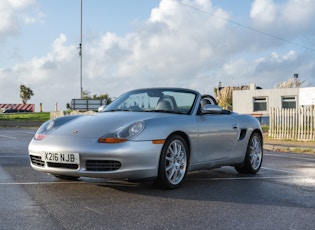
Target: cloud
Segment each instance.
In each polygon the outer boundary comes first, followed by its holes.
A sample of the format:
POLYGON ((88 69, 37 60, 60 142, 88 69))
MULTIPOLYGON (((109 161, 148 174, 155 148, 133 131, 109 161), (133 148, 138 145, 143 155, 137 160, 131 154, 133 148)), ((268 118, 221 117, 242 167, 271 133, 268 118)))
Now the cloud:
MULTIPOLYGON (((270 74, 271 73, 275 73, 279 71, 283 72, 282 69, 286 69, 287 70, 292 69, 292 67, 298 58, 297 53, 291 50, 287 53, 283 55, 279 54, 280 53, 273 52, 268 56, 257 59, 255 63, 255 74, 262 74, 266 73, 270 74)), ((278 77, 285 78, 289 78, 289 76, 276 76, 278 77)))
POLYGON ((21 24, 26 23, 34 23, 38 21, 38 19, 43 17, 43 14, 41 12, 37 12, 37 13, 36 17, 32 17, 27 14, 29 14, 28 10, 32 7, 33 9, 36 4, 35 0, 1 0, 0 7, 0 37, 3 39, 13 35, 16 35, 19 31, 21 27, 21 24))
POLYGON ((277 3, 273 0, 255 0, 252 5, 250 15, 253 21, 253 25, 263 30, 267 30, 266 32, 277 34, 283 36, 294 37, 298 37, 299 33, 305 33, 305 32, 313 34, 311 31, 315 29, 314 20, 315 2, 310 0, 288 0, 283 2, 277 3))
MULTIPOLYGON (((179 4, 175 1, 161 1, 160 6, 152 10, 150 18, 135 32, 122 37, 111 33, 104 35, 98 44, 99 48, 85 51, 88 68, 93 72, 85 73, 92 78, 96 78, 103 81, 103 86, 112 93, 116 94, 119 88, 129 88, 133 86, 143 87, 167 85, 168 86, 189 87, 192 82, 193 76, 199 74, 198 68, 202 69, 206 65, 211 66, 211 64, 220 62, 225 57, 216 55, 219 52, 223 54, 227 53, 236 44, 220 37, 230 35, 224 28, 226 22, 212 18, 206 15, 179 4), (115 86, 115 81, 119 81, 120 87, 115 86)), ((208 11, 214 11, 223 17, 229 17, 222 9, 212 9, 209 1, 200 1, 195 3, 195 6, 208 11)))
POLYGON ((271 23, 275 20, 276 16, 276 6, 273 0, 255 0, 252 5, 251 11, 250 12, 250 16, 255 20, 263 24, 264 23, 271 23))
POLYGON ((60 34, 58 38, 53 42, 50 53, 42 57, 35 57, 31 60, 27 62, 17 64, 10 68, 0 70, 1 86, 6 86, 1 88, 1 99, 7 103, 17 103, 20 101, 19 96, 19 85, 24 84, 33 90, 34 94, 30 102, 38 105, 42 102, 48 111, 53 109, 56 102, 60 104, 64 109, 66 103, 70 102, 71 98, 78 94, 76 89, 79 89, 79 85, 76 76, 79 76, 78 71, 79 62, 74 60, 78 59, 77 47, 73 45, 66 45, 67 39, 64 34, 60 34))
POLYGON ((3 40, 4 37, 16 34, 19 28, 17 17, 14 11, 14 9, 10 2, 6 0, 3 0, 0 5, 0 37, 2 38, 0 41, 3 40))
MULTIPOLYGON (((220 81, 224 85, 245 85, 253 83, 263 87, 272 87, 277 83, 287 79, 296 72, 314 82, 314 60, 309 53, 299 47, 289 46, 285 43, 228 22, 232 19, 230 13, 221 8, 213 6, 209 0, 189 1, 189 7, 187 1, 162 0, 157 8, 152 9, 150 17, 146 21, 139 23, 133 32, 123 35, 119 35, 113 32, 105 31, 99 36, 90 36, 88 40, 83 42, 83 89, 97 95, 107 93, 112 97, 116 97, 125 91, 136 88, 161 86, 193 88, 204 93, 213 94, 213 89, 220 81)), ((38 105, 42 101, 44 110, 53 110, 55 102, 59 103, 59 108, 64 109, 66 104, 70 102, 72 98, 80 98, 80 65, 77 45, 69 41, 67 33, 62 33, 52 42, 50 50, 47 54, 27 61, 18 63, 9 68, 0 69, 0 77, 1 81, 0 92, 1 100, 8 102, 19 102, 19 84, 25 84, 35 92, 30 102, 38 105)), ((248 20, 252 20, 253 25, 258 24, 272 31, 276 28, 286 28, 289 19, 285 17, 284 9, 290 12, 297 1, 290 0, 280 4, 271 0, 265 1, 255 0, 252 5, 248 20)), ((305 30, 309 31, 312 26, 310 22, 310 12, 315 13, 311 3, 302 0, 302 5, 310 7, 304 11, 306 16, 295 21, 305 22, 305 30)), ((301 28, 297 27, 290 28, 290 33, 298 38, 301 28)), ((9 23, 18 25, 16 18, 12 17, 9 23)), ((20 2, 16 0, 14 4, 6 3, 13 9, 13 5, 20 2)), ((300 15, 303 8, 296 6, 300 15)), ((23 6, 15 7, 19 10, 23 6)), ((286 29, 280 33, 287 33, 286 29)), ((30 1, 27 7, 34 2, 30 1)))
POLYGON ((35 4, 36 1, 34 0, 21 0, 23 1, 19 0, 7 0, 11 5, 13 8, 18 9, 23 9, 28 7, 34 4, 35 4))

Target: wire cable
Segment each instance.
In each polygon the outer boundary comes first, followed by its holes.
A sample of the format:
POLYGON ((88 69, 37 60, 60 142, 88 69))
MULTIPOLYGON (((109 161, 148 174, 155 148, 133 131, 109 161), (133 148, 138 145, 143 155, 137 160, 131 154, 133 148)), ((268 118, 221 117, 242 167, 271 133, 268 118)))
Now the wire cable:
POLYGON ((315 49, 310 48, 297 43, 280 37, 272 34, 270 33, 265 32, 261 30, 256 29, 252 27, 248 26, 242 24, 225 18, 212 13, 207 11, 202 10, 196 7, 178 1, 179 4, 186 7, 190 8, 204 14, 210 15, 219 19, 227 22, 238 26, 248 30, 255 31, 253 32, 259 33, 264 35, 281 41, 298 47, 311 51, 315 52, 315 49))

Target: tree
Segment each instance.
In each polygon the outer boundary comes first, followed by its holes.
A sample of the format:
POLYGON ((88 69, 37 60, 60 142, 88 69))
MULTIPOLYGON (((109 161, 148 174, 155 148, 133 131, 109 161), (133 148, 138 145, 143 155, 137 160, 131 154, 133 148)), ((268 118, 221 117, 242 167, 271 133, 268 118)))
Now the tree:
POLYGON ((288 80, 277 84, 276 87, 277 88, 301 88, 302 84, 306 81, 303 80, 302 82, 299 78, 298 80, 298 74, 294 74, 294 76, 293 77, 288 79, 288 80))
POLYGON ((101 100, 105 100, 106 102, 106 104, 108 104, 112 102, 112 98, 111 97, 110 98, 108 94, 104 94, 98 95, 94 94, 93 96, 90 96, 90 92, 86 90, 84 90, 82 94, 83 94, 83 99, 90 99, 101 100))
POLYGON ((225 109, 231 110, 232 108, 232 96, 233 88, 231 87, 226 87, 219 89, 219 90, 215 88, 216 98, 217 96, 218 105, 225 109))
POLYGON ((112 98, 108 96, 110 95, 106 94, 102 94, 100 95, 93 95, 92 99, 99 99, 107 101, 106 102, 106 104, 110 104, 112 102, 112 98))
POLYGON ((91 99, 90 95, 90 91, 84 90, 82 92, 82 99, 91 99))
POLYGON ((30 101, 31 96, 33 96, 34 95, 32 90, 28 87, 27 87, 24 85, 20 85, 20 96, 23 104, 26 104, 29 99, 30 101))
MULTIPOLYGON (((218 104, 220 106, 225 109, 230 110, 234 109, 233 108, 233 91, 236 90, 248 90, 249 88, 249 86, 231 86, 223 87, 222 88, 221 83, 220 81, 217 88, 214 88, 214 93, 215 93, 218 104)), ((259 86, 258 88, 260 88, 259 86)))

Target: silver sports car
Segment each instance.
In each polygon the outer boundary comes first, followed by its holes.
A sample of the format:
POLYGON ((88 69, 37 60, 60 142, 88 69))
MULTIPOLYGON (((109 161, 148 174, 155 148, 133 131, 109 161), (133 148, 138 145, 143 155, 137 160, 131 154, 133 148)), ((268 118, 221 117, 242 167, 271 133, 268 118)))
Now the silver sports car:
POLYGON ((202 95, 196 91, 179 88, 149 88, 130 91, 122 95, 106 107, 102 112, 90 115, 65 116, 45 122, 38 130, 29 145, 30 162, 33 169, 54 175, 58 178, 75 180, 81 177, 94 177, 131 180, 149 179, 155 181, 163 188, 172 189, 180 187, 188 171, 216 168, 222 166, 234 166, 239 173, 257 173, 261 166, 263 157, 263 137, 260 125, 256 118, 249 115, 239 114, 225 110, 218 106, 215 99, 209 95, 202 95))

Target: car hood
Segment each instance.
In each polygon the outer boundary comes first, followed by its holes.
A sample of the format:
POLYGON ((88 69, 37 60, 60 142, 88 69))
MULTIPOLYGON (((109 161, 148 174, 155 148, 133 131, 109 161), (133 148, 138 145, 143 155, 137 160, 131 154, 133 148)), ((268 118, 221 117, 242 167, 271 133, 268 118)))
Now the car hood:
POLYGON ((74 119, 71 120, 59 127, 51 133, 51 135, 66 136, 87 137, 99 137, 104 135, 104 134, 113 132, 119 129, 130 125, 138 121, 144 121, 157 118, 161 118, 165 117, 176 116, 175 114, 157 113, 149 112, 104 112, 91 115, 79 115, 74 119))

